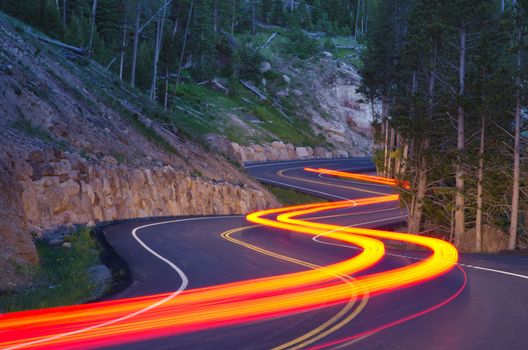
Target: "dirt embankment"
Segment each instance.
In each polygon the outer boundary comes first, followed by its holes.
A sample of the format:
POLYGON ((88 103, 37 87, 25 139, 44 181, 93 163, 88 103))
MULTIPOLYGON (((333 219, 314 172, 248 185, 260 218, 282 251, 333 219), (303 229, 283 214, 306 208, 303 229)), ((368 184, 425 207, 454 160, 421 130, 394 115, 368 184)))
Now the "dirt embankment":
POLYGON ((278 205, 272 195, 223 157, 186 138, 173 125, 164 125, 155 121, 158 109, 137 91, 120 82, 98 65, 84 58, 70 59, 57 49, 36 41, 25 29, 13 24, 7 17, 0 15, 0 97, 0 240, 0 290, 14 289, 24 286, 28 281, 28 266, 37 263, 38 259, 31 234, 74 224, 94 224, 100 221, 159 215, 179 215, 240 213, 278 205))

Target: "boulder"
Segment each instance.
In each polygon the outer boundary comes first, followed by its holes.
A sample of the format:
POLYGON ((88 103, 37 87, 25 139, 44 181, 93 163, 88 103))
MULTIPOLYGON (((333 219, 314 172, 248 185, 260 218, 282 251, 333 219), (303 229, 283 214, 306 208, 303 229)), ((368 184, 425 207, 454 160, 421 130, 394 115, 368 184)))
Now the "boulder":
POLYGON ((328 152, 322 147, 315 147, 314 150, 314 155, 317 157, 321 158, 325 157, 325 153, 328 152))
POLYGON ((53 176, 68 175, 71 171, 71 164, 69 160, 63 159, 60 160, 55 162, 50 162, 44 165, 41 169, 41 175, 44 176, 53 176))
POLYGON ((309 154, 306 147, 297 147, 296 150, 297 157, 303 159, 301 158, 306 158, 310 155, 309 154))
MULTIPOLYGON (((484 224, 482 228, 482 253, 497 253, 503 250, 508 249, 508 235, 494 226, 484 224)), ((476 252, 476 231, 474 227, 465 233, 462 237, 458 248, 464 252, 476 252)))
POLYGON ((297 96, 298 97, 302 96, 303 94, 303 92, 297 89, 292 89, 291 91, 293 95, 297 96))
POLYGON ((65 182, 60 184, 59 186, 63 191, 65 196, 69 196, 67 197, 73 196, 79 193, 80 189, 80 185, 78 183, 71 179, 70 179, 65 182))
POLYGON ((112 281, 112 274, 110 270, 107 266, 100 264, 88 268, 87 270, 89 277, 92 282, 96 287, 95 295, 101 295, 109 288, 112 281))
POLYGON ((272 68, 271 64, 269 62, 265 61, 261 62, 259 69, 260 72, 263 73, 270 71, 272 68))
POLYGON ((115 165, 119 164, 118 163, 117 159, 111 156, 106 156, 102 158, 103 162, 105 162, 109 164, 115 165))
POLYGON ((348 152, 344 150, 337 150, 336 153, 337 158, 348 158, 349 156, 348 152))

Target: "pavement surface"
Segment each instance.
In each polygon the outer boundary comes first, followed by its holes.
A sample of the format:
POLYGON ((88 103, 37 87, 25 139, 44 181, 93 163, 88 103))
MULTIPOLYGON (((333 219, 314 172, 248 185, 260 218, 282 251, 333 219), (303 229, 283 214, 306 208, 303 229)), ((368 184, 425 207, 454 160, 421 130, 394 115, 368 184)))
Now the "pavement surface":
MULTIPOLYGON (((228 327, 217 328, 113 346, 112 349, 273 349, 321 348, 336 349, 528 349, 528 258, 520 256, 478 255, 460 255, 460 265, 441 277, 407 288, 306 312, 228 327)), ((359 249, 320 237, 315 240, 305 235, 256 226, 247 221, 244 216, 217 216, 162 219, 116 224, 105 229, 104 233, 108 241, 131 268, 133 282, 128 288, 111 298, 118 299, 186 289, 192 289, 307 270, 307 267, 254 250, 226 239, 223 233, 233 229, 231 237, 266 251, 298 259, 307 263, 323 266, 347 259, 359 253, 359 249)), ((341 179, 304 171, 306 166, 367 173, 375 171, 371 162, 367 157, 343 160, 308 160, 247 165, 247 171, 260 181, 312 194, 330 200, 356 199, 393 193, 393 189, 386 186, 341 179)), ((395 227, 406 219, 406 211, 393 202, 336 210, 327 214, 332 217, 314 219, 324 223, 372 228, 395 227)), ((358 276, 405 266, 427 257, 427 251, 387 248, 385 256, 378 264, 362 272, 358 276)))

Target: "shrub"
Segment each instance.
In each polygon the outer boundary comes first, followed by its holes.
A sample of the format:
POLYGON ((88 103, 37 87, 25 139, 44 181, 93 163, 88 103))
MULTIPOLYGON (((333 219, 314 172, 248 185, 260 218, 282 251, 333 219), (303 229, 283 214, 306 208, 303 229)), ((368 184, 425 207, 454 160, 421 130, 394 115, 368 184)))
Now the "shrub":
POLYGON ((286 52, 296 56, 302 59, 306 59, 310 57, 315 55, 319 50, 319 46, 316 40, 311 38, 305 34, 300 28, 291 32, 287 35, 289 42, 285 48, 286 52))

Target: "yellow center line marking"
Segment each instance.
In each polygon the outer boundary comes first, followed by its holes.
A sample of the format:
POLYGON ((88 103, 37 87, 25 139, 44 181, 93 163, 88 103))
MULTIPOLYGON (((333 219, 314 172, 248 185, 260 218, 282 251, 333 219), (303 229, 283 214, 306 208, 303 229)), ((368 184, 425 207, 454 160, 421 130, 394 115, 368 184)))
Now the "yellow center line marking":
MULTIPOLYGON (((356 302, 356 298, 352 297, 348 303, 334 316, 316 328, 305 334, 286 343, 273 348, 273 350, 283 350, 289 348, 292 350, 304 347, 338 330, 348 323, 361 312, 368 302, 368 295, 364 295, 359 304, 352 313, 332 327, 333 324, 338 321, 351 310, 356 302)), ((230 235, 244 230, 259 227, 259 225, 249 225, 222 232, 221 237, 231 242, 245 247, 266 255, 318 270, 340 279, 348 285, 352 285, 354 279, 348 276, 343 276, 336 274, 332 271, 321 266, 269 251, 251 244, 242 241, 234 238, 230 235)))
POLYGON ((386 193, 368 190, 363 189, 351 186, 347 186, 327 183, 319 181, 306 179, 294 176, 289 176, 284 174, 284 172, 296 169, 305 168, 303 167, 295 167, 293 168, 283 169, 276 172, 277 175, 285 178, 294 179, 300 181, 319 184, 321 185, 334 187, 339 188, 349 189, 356 190, 362 192, 375 194, 380 195, 386 195, 386 193))
MULTIPOLYGON (((311 339, 311 341, 299 344, 295 347, 291 348, 291 350, 299 349, 312 343, 338 330, 355 318, 364 308, 368 302, 368 296, 361 300, 360 305, 346 318, 325 332, 320 333, 317 337, 311 339)), ((382 195, 387 194, 385 193, 357 188, 358 187, 339 185, 315 180, 311 180, 298 177, 285 175, 284 172, 296 169, 305 168, 303 167, 293 167, 291 168, 283 169, 276 172, 277 176, 305 182, 320 184, 320 185, 340 188, 357 190, 357 191, 382 195)), ((332 218, 355 215, 365 214, 369 212, 361 212, 361 213, 329 215, 315 218, 308 218, 312 220, 315 219, 332 218)), ((276 348, 273 350, 278 350, 282 348, 276 348)), ((317 330, 323 326, 322 325, 315 330, 317 330)))

